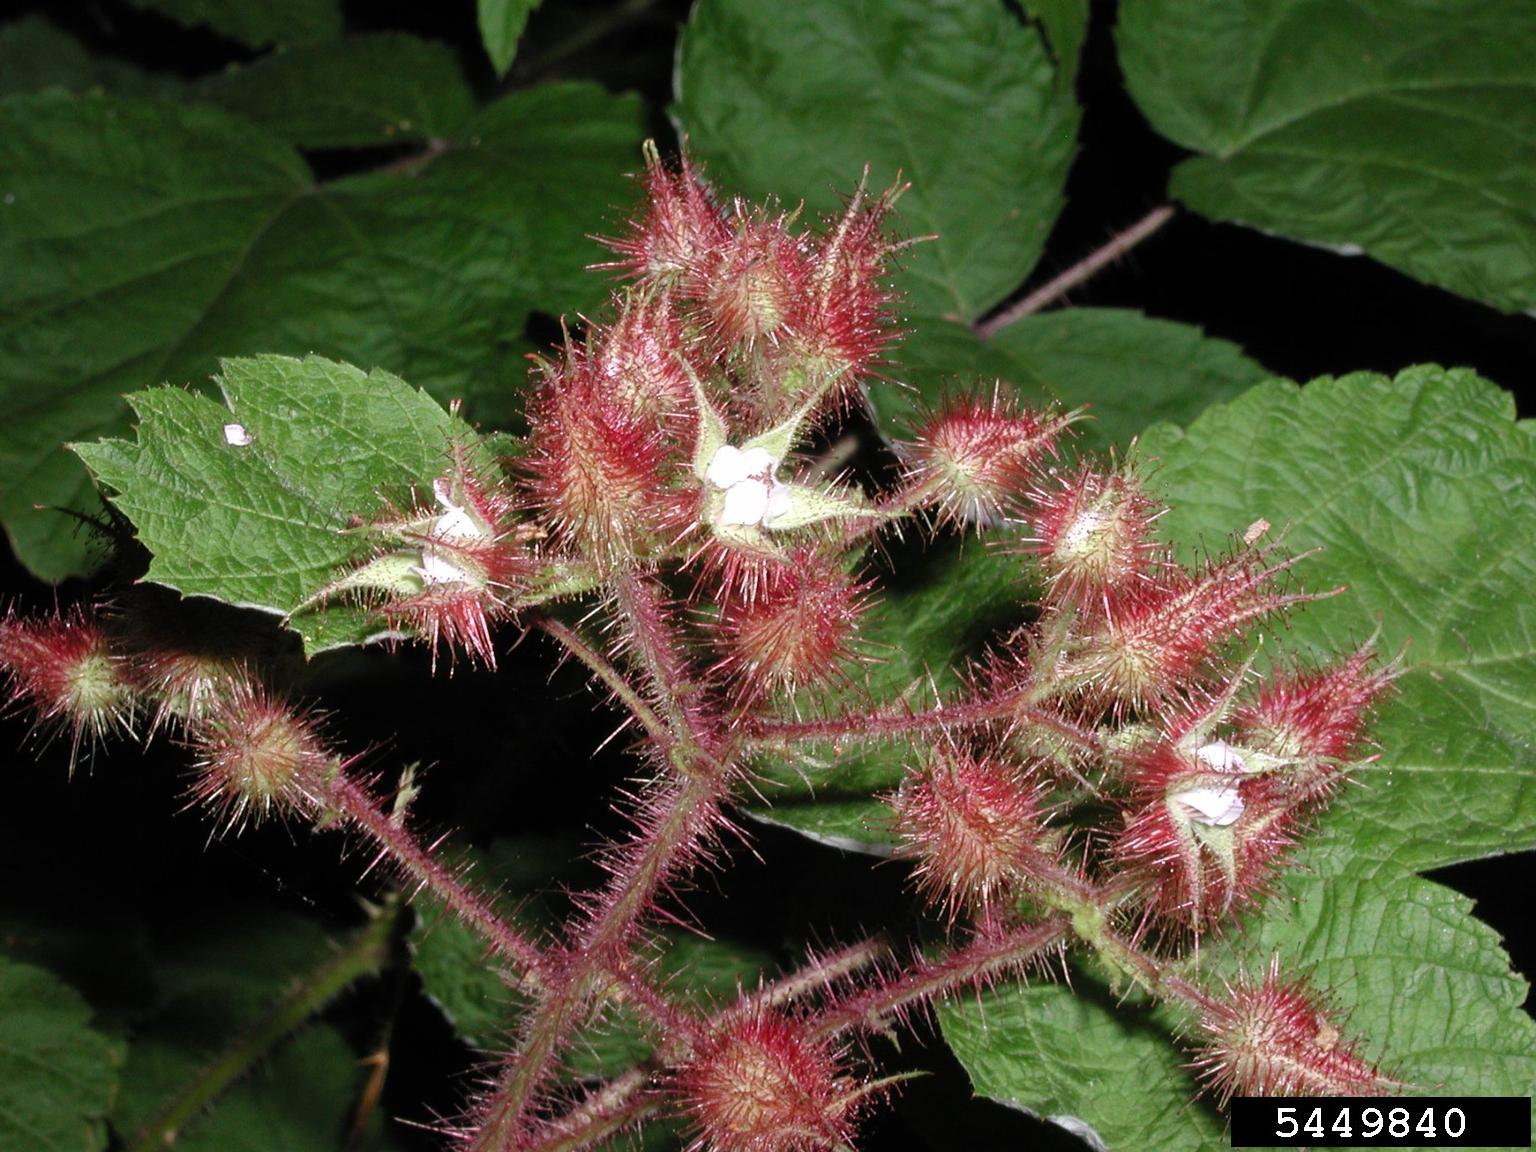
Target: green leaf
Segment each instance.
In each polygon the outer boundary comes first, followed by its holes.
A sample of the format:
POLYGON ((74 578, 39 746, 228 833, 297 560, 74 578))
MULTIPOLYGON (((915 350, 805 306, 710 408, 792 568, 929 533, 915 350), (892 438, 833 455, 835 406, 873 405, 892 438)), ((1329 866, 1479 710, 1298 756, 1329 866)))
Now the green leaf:
POLYGON ((385 511, 390 497, 403 507, 410 492, 430 491, 433 480, 443 474, 452 445, 471 438, 473 432, 424 393, 377 369, 371 373, 316 357, 299 360, 271 356, 223 362, 219 383, 225 405, 181 389, 161 388, 128 397, 138 418, 136 441, 112 440, 74 448, 135 526, 137 536, 152 555, 146 579, 172 588, 282 615, 303 638, 307 654, 377 636, 380 626, 367 612, 341 601, 313 602, 336 579, 368 559, 377 542, 348 528, 385 511), (242 428, 250 443, 230 443, 229 427, 242 428))
POLYGON ((1348 592, 1296 613, 1283 635, 1287 650, 1339 653, 1379 632, 1378 647, 1389 655, 1404 650, 1403 675, 1374 728, 1382 759, 1360 773, 1365 784, 1329 815, 1328 831, 1349 849, 1418 870, 1536 846, 1536 792, 1529 787, 1536 759, 1536 450, 1515 423, 1512 397, 1468 371, 1421 366, 1389 379, 1369 373, 1316 381, 1305 388, 1271 383, 1208 412, 1185 432, 1163 426, 1143 439, 1143 454, 1160 459, 1158 484, 1173 510, 1162 522, 1167 534, 1191 550, 1202 542, 1213 547, 1262 517, 1283 532, 1287 550, 1326 549, 1297 571, 1305 586, 1321 589, 1348 584, 1348 592))
POLYGON ((1001 380, 1011 385, 1030 403, 1055 402, 1068 409, 1086 406, 1089 420, 1077 426, 1078 442, 1083 449, 1100 450, 1110 445, 1122 447, 1157 420, 1190 421, 1212 403, 1228 399, 1271 375, 1233 343, 1205 335, 1199 328, 1119 309, 1074 308, 1022 317, 983 343, 966 326, 917 317, 909 322, 910 335, 895 351, 907 389, 876 385, 869 390, 871 402, 885 431, 898 433, 920 407, 933 407, 948 388, 1001 380))
POLYGON ((145 72, 134 65, 114 57, 89 51, 79 40, 42 15, 33 13, 0 26, 0 97, 33 93, 54 87, 76 92, 99 88, 123 95, 171 95, 180 89, 182 83, 175 77, 145 72))
MULTIPOLYGON (((429 892, 414 901, 415 922, 408 936, 413 968, 421 978, 424 992, 438 1006, 460 1039, 478 1048, 493 1049, 506 1043, 518 1009, 506 972, 491 954, 483 938, 455 916, 429 892)), ((542 902, 557 888, 575 888, 591 882, 580 870, 583 844, 568 837, 527 835, 498 839, 486 849, 467 852, 463 871, 480 890, 496 893, 505 903, 519 908, 519 921, 553 922, 556 914, 542 902)))
POLYGON ((1024 0, 1023 8, 1030 17, 1040 22, 1046 34, 1051 53, 1056 63, 1059 84, 1071 92, 1075 84, 1081 49, 1086 38, 1090 14, 1088 0, 1024 0))
POLYGON ((318 149, 370 147, 414 140, 452 137, 474 113, 474 99, 452 48, 396 32, 354 37, 278 52, 200 82, 195 89, 196 96, 244 117, 301 148, 318 149))
MULTIPOLYGON (((1287 549, 1326 548, 1301 569, 1309 587, 1349 583, 1349 591, 1296 613, 1285 630, 1285 648, 1324 658, 1373 635, 1388 654, 1405 648, 1402 679, 1373 729, 1382 757, 1358 772, 1361 784, 1342 795, 1247 932, 1206 942, 1200 957, 1205 980, 1260 970, 1276 952, 1286 973, 1333 990, 1370 1055, 1396 1077, 1439 1095, 1527 1094, 1536 1076, 1536 1024, 1520 1009, 1527 991, 1490 929, 1471 918, 1469 900, 1413 875, 1418 869, 1536 846, 1536 800, 1527 784, 1536 768, 1536 617, 1531 595, 1536 549, 1536 447, 1515 419, 1511 398, 1469 371, 1424 367, 1389 378, 1366 373, 1297 386, 1275 381, 1207 412, 1186 432, 1163 425, 1142 439, 1141 453, 1161 459, 1158 482, 1173 509, 1159 524, 1189 555, 1262 518, 1282 529, 1287 549)), ((1068 1113, 1089 1122, 1111 1146, 1178 1149, 1223 1147, 1222 1126, 1208 1108, 1188 1105, 1192 1082, 1169 1038, 1172 1015, 1117 1008, 1106 994, 1084 996, 1049 986, 944 1011, 944 1030, 981 1090, 1044 1113, 1068 1113)))
POLYGON ((900 281, 913 311, 971 321, 1016 289, 1035 264, 1062 202, 1062 189, 1075 146, 1078 112, 1068 87, 1060 85, 1039 30, 1023 23, 1005 4, 970 0, 821 0, 788 8, 748 0, 701 0, 684 34, 679 57, 676 116, 721 189, 757 198, 772 194, 821 212, 838 209, 836 190, 851 191, 867 163, 871 188, 886 188, 900 176, 913 184, 900 201, 900 226, 910 234, 938 236, 907 253, 900 281))
POLYGON ((542 0, 477 0, 478 20, 482 42, 498 76, 505 74, 515 58, 517 46, 529 16, 542 0))
POLYGON ((157 12, 185 26, 192 27, 206 26, 222 36, 254 48, 277 44, 302 44, 331 38, 341 34, 342 22, 339 0, 129 0, 137 7, 157 12))
POLYGON ((156 974, 161 988, 160 1011, 136 1030, 112 1113, 113 1125, 129 1135, 269 1011, 294 979, 322 964, 331 948, 325 934, 314 921, 272 909, 245 905, 161 932, 156 942, 156 974))
POLYGON ((0 394, 10 418, 0 430, 0 514, 19 556, 36 574, 54 580, 90 567, 89 542, 68 533, 69 521, 37 505, 100 511, 84 471, 58 445, 121 431, 126 414, 118 396, 159 383, 206 380, 219 356, 264 353, 317 354, 400 372, 441 399, 464 397, 476 418, 508 421, 527 372, 523 328, 533 308, 593 310, 607 295, 603 278, 582 271, 601 251, 588 237, 633 193, 622 172, 633 163, 641 132, 638 100, 610 97, 591 85, 563 84, 518 93, 483 110, 447 150, 410 171, 363 175, 315 186, 298 155, 247 124, 210 108, 49 96, 0 101, 0 162, 10 199, 0 213, 0 258, 13 273, 0 279, 0 394))
POLYGON ((78 993, 46 971, 0 954, 0 1148, 45 1152, 95 1152, 106 1147, 107 1133, 104 1120, 116 1088, 117 1068, 122 1059, 121 1045, 90 1028, 92 1009, 78 993))
POLYGON ((1129 89, 1156 129, 1202 155, 1174 169, 1172 193, 1200 213, 1315 243, 1362 251, 1410 275, 1510 312, 1536 307, 1536 79, 1528 48, 1536 37, 1536 8, 1497 0, 1428 0, 1418 3, 1320 3, 1315 0, 1243 0, 1215 5, 1199 0, 1131 0, 1120 8, 1119 49, 1129 89))
MULTIPOLYGON (((281 1046, 261 1068, 237 1084, 208 1111, 176 1130, 174 1148, 181 1152, 336 1152, 339 1133, 348 1132, 356 1103, 368 1073, 359 1067, 359 1058, 336 1027, 320 1024, 311 1026, 281 1046)), ((375 1150, 397 1147, 370 1124, 370 1142, 362 1146, 375 1150)))
MULTIPOLYGON (((1273 949, 1283 957, 1283 972, 1329 990, 1350 1034, 1361 1038, 1363 1055, 1383 1061, 1385 1072, 1433 1095, 1527 1095, 1536 1079, 1536 1024, 1521 1009, 1528 985, 1514 974, 1494 932, 1471 917, 1469 900, 1439 885, 1398 872, 1388 877, 1363 866, 1329 878, 1296 874, 1287 881, 1285 897, 1271 901, 1256 937, 1202 949, 1202 967, 1209 981, 1240 966, 1258 975, 1273 949)), ((1224 1122, 1207 1100, 1191 1103, 1197 1084, 1173 1035, 1178 1018, 1167 1010, 1121 1003, 1090 976, 1078 974, 1071 988, 1056 984, 1003 988, 977 1000, 962 998, 940 1008, 941 1029, 979 1092, 1049 1117, 1071 1117, 1090 1126, 1108 1147, 1163 1152, 1217 1152, 1228 1147, 1224 1122)))

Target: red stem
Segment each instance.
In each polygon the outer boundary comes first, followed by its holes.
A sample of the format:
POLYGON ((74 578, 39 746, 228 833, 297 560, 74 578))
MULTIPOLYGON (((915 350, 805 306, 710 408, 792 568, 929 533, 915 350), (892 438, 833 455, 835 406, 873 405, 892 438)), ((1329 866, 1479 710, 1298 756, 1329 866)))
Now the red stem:
POLYGON ((326 799, 347 822, 367 835, 384 855, 391 856, 399 868, 415 881, 419 888, 428 888, 536 986, 547 977, 544 955, 536 945, 519 933, 501 916, 487 897, 467 885, 452 869, 438 860, 401 822, 380 810, 368 789, 339 769, 328 782, 326 799))
POLYGON ((590 903, 590 919, 566 955, 567 962, 550 973, 549 994, 531 1013, 519 1044, 484 1107, 482 1124, 468 1146, 471 1152, 507 1152, 534 1142, 539 1125, 535 1107, 560 1051, 590 1014, 593 997, 625 949, 641 918, 690 856, 695 855, 726 822, 721 806, 735 777, 717 759, 714 739, 703 728, 689 703, 692 692, 678 639, 667 620, 660 595, 648 577, 630 573, 615 582, 615 603, 636 665, 647 684, 656 714, 665 722, 667 739, 658 744, 667 770, 637 817, 637 833, 609 861, 610 880, 590 903))
POLYGON ((916 713, 891 709, 870 714, 861 713, 823 719, 795 720, 759 719, 751 724, 751 737, 765 743, 810 740, 875 739, 910 735, 1001 720, 1020 720, 1043 728, 1085 749, 1096 751, 1100 748, 1098 737, 1048 710, 1025 702, 1026 689, 1017 689, 994 698, 938 705, 924 712, 916 713))
POLYGON ((1175 214, 1174 207, 1166 205, 1155 209, 1086 257, 1017 302, 975 326, 976 333, 985 341, 1005 327, 1058 301, 1074 288, 1090 279, 1106 266, 1115 262, 1166 224, 1175 214))

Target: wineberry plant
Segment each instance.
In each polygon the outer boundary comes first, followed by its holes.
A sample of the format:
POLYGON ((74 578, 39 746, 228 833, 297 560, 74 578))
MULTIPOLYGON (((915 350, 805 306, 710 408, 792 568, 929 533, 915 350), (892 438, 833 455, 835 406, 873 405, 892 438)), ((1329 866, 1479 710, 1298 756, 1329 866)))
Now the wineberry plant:
POLYGON ((0 28, 0 245, 13 269, 0 296, 5 526, 20 569, 0 630, 0 664, 18 740, 0 940, 0 1149, 447 1149, 542 1152, 621 1146, 739 1152, 974 1146, 967 1123, 934 1124, 936 1080, 1017 1108, 1010 1138, 1066 1148, 1220 1149, 1234 1096, 1529 1095, 1536 1080, 1536 1028, 1498 933, 1428 870, 1536 847, 1535 444, 1510 395, 1471 368, 1427 364, 1291 382, 1196 326, 1067 300, 1133 248, 1200 216, 1373 258, 1425 299, 1494 316, 1525 343, 1536 302, 1536 130, 1528 65, 1536 21, 1498 0, 1342 9, 1290 0, 1005 3, 1001 0, 587 5, 490 0, 439 22, 324 3, 132 1, 105 26, 32 14, 0 28), (1093 68, 1115 68, 1150 127, 1191 153, 1169 175, 1171 197, 1079 262, 1049 274, 1093 68))

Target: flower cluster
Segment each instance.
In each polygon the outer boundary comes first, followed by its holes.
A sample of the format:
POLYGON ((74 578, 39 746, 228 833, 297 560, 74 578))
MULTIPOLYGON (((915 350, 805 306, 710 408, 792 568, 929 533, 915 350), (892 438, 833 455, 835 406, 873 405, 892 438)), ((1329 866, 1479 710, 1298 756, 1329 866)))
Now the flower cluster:
POLYGON ((646 767, 625 798, 632 830, 596 852, 605 874, 561 931, 535 944, 410 835, 402 813, 384 815, 327 742, 315 713, 290 703, 253 660, 180 640, 124 598, 112 614, 76 609, 45 620, 0 621, 0 660, 13 700, 79 748, 118 731, 172 729, 191 750, 190 798, 227 831, 270 817, 347 824, 470 924, 526 979, 521 1038, 464 1122, 476 1152, 582 1146, 660 1107, 689 1126, 698 1152, 848 1149, 871 1096, 868 1052, 854 1041, 941 997, 1022 971, 1072 941, 1185 1011, 1202 1040, 1196 1063, 1222 1103, 1235 1092, 1372 1092, 1385 1083, 1302 984, 1270 973, 1207 991, 1183 963, 1191 947, 1254 908, 1348 776, 1368 759, 1367 716, 1394 676, 1365 648, 1318 668, 1273 660, 1262 677, 1254 654, 1266 630, 1313 596, 1290 584, 1296 563, 1253 530, 1224 554, 1189 563, 1158 534, 1163 509, 1137 463, 1070 459, 1067 438, 1081 414, 1025 404, 1002 380, 950 395, 921 414, 879 469, 835 479, 805 454, 878 387, 895 337, 888 218, 899 191, 854 194, 840 214, 802 226, 800 213, 717 198, 688 160, 670 168, 649 151, 640 214, 610 245, 619 282, 607 317, 587 320, 535 367, 526 438, 507 462, 476 441, 446 445, 436 479, 353 512, 368 557, 332 579, 306 611, 343 597, 373 614, 382 635, 420 639, 438 656, 495 667, 498 625, 538 626, 593 674, 626 712, 646 767), (902 966, 878 956, 857 981, 828 959, 703 1018, 652 981, 642 943, 689 871, 711 867, 736 804, 759 792, 759 768, 789 763, 809 778, 852 748, 873 744, 908 766, 887 792, 888 832, 943 943, 902 966), (989 637, 949 690, 878 691, 862 673, 882 656, 865 631, 882 610, 869 556, 904 526, 940 537, 979 534, 1017 560, 1020 627, 989 637), (658 1038, 653 1063, 572 1103, 561 1056, 614 1000, 647 1018, 658 1038))

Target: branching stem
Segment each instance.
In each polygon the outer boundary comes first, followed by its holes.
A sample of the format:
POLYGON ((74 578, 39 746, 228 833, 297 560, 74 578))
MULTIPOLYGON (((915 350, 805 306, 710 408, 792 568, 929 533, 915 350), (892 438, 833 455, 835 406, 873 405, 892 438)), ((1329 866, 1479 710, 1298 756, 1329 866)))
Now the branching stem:
POLYGON ((761 720, 753 724, 749 743, 759 747, 778 748, 805 741, 883 740, 999 721, 1011 721, 1040 727, 1084 750, 1098 751, 1101 745, 1097 735, 1032 702, 1033 690, 1027 686, 991 698, 937 705, 921 713, 890 708, 872 713, 857 713, 823 719, 801 720, 761 720))
POLYGON ((504 959, 513 964, 527 983, 537 985, 543 978, 544 958, 539 948, 509 924, 486 897, 469 886, 411 833, 405 824, 382 811, 366 788, 347 774, 342 765, 332 774, 325 799, 346 822, 364 834, 421 887, 428 888, 468 925, 481 934, 504 959))
POLYGON ((1023 298, 976 325, 975 330, 982 339, 989 339, 1007 326, 1060 300, 1072 290, 1090 279, 1105 267, 1116 262, 1139 244, 1154 234, 1173 218, 1176 210, 1170 205, 1164 205, 1153 210, 1128 228, 1112 237, 1107 243, 1023 298))
POLYGON ((648 576, 628 572, 614 582, 614 604, 633 660, 647 685, 652 709, 664 727, 658 745, 665 765, 672 769, 644 803, 636 835, 610 858, 608 883, 592 902, 590 918, 552 977, 547 996, 531 1012, 519 1044, 485 1106, 482 1123, 469 1147, 472 1152, 505 1152, 524 1147, 537 1132, 536 1102, 561 1050, 591 1013, 594 996, 605 988, 615 958, 623 956, 638 923, 683 862, 720 829, 725 819, 720 807, 727 797, 734 776, 717 759, 715 741, 700 727, 687 701, 693 689, 680 655, 684 648, 666 618, 659 592, 648 576))

